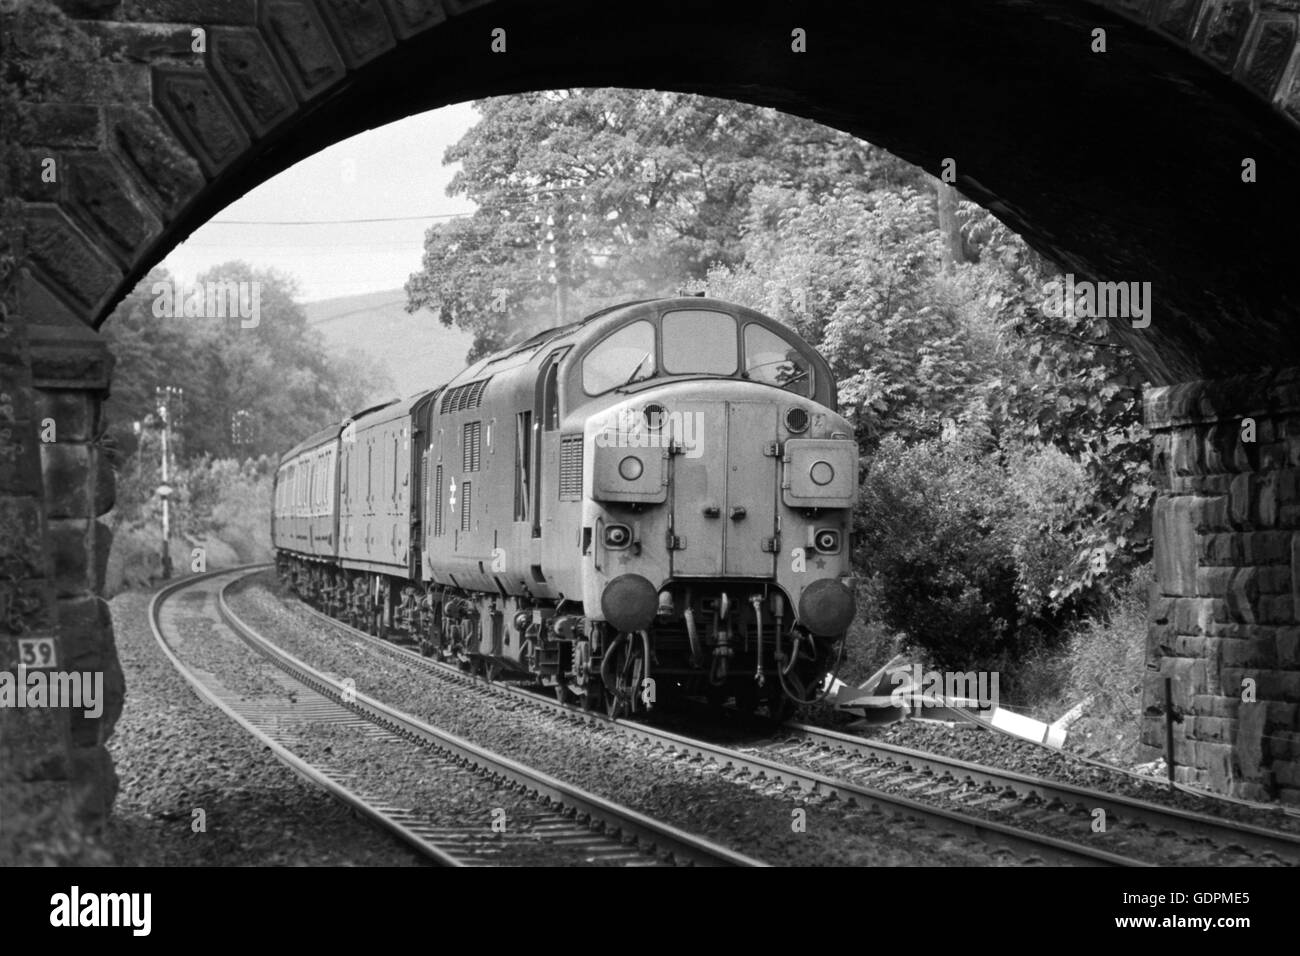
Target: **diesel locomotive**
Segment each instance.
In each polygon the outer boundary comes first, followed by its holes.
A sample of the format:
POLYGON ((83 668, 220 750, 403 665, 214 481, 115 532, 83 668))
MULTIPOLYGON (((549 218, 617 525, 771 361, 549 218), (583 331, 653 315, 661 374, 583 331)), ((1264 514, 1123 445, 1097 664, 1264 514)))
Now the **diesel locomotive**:
POLYGON ((444 385, 362 411, 307 438, 281 457, 275 479, 272 534, 279 574, 301 597, 347 623, 498 677, 550 685, 560 698, 615 715, 642 710, 674 693, 780 715, 809 696, 833 665, 855 611, 848 540, 858 481, 858 449, 850 426, 836 411, 836 386, 825 360, 788 327, 747 308, 708 298, 680 297, 626 303, 537 335, 477 362, 444 385))

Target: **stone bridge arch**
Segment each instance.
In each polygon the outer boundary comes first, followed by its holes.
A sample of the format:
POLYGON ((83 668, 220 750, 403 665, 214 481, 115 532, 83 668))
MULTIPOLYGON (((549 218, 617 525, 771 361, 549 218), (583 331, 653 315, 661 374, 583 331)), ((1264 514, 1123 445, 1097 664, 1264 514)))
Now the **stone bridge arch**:
MULTIPOLYGON (((58 633, 64 661, 107 672, 116 695, 101 720, 0 712, 0 747, 27 781, 63 780, 68 807, 93 822, 112 803, 113 773, 103 746, 122 701, 110 625, 97 597, 109 536, 96 519, 112 506, 112 480, 96 442, 112 364, 95 332, 118 300, 168 250, 230 201, 299 159, 361 130, 423 110, 484 95, 564 86, 653 86, 768 104, 858 134, 937 174, 945 158, 955 161, 958 187, 1082 279, 1152 282, 1155 312, 1147 329, 1117 319, 1112 328, 1160 386, 1147 399, 1161 494, 1156 510, 1158 589, 1151 612, 1150 661, 1174 678, 1180 777, 1244 795, 1300 799, 1300 626, 1300 372, 1300 287, 1290 281, 1300 200, 1300 3, 1288 0, 958 0, 940 4, 673 0, 627 8, 580 0, 0 0, 0 393, 0 656, 11 667, 18 633, 58 633), (1240 701, 1242 678, 1256 679, 1258 706, 1240 701), (1257 442, 1238 441, 1240 420, 1256 418, 1257 442), (39 442, 39 424, 55 420, 58 442, 39 442), (804 30, 805 51, 794 50, 793 31, 804 30)), ((1153 669, 1147 741, 1158 744, 1162 680, 1153 669)))

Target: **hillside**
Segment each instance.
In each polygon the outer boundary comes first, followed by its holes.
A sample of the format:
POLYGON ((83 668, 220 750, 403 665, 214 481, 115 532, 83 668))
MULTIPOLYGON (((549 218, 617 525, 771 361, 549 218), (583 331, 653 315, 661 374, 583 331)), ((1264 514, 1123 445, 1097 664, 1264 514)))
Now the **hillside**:
POLYGON ((427 310, 411 314, 405 312, 406 294, 401 288, 385 291, 320 300, 303 304, 309 323, 321 332, 330 351, 341 356, 353 349, 366 353, 388 368, 399 393, 403 396, 446 381, 464 367, 464 359, 472 343, 472 336, 457 329, 444 327, 427 310))

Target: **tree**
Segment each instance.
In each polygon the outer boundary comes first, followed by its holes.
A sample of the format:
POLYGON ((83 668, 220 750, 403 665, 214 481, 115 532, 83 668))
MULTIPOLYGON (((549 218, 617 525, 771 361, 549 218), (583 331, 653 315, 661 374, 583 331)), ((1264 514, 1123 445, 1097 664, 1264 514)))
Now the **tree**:
POLYGON ((358 409, 376 395, 390 394, 393 384, 385 371, 352 358, 332 359, 296 301, 293 280, 272 270, 258 270, 238 261, 215 267, 197 278, 196 288, 208 282, 247 283, 248 304, 258 303, 256 323, 239 315, 177 315, 159 299, 163 293, 184 299, 188 287, 177 287, 166 270, 154 269, 126 298, 106 324, 104 332, 117 361, 114 389, 106 405, 111 440, 126 454, 136 450, 133 422, 144 422, 156 413, 155 388, 163 385, 184 389, 184 411, 172 409, 176 460, 192 456, 237 457, 277 456, 313 431, 358 409))
POLYGON ((931 194, 907 187, 863 193, 850 187, 838 187, 820 197, 781 188, 757 191, 745 224, 744 263, 736 268, 721 263, 708 274, 709 293, 750 305, 791 325, 825 354, 839 383, 842 411, 855 423, 860 439, 871 448, 888 432, 911 440, 939 433, 945 418, 960 419, 970 399, 970 386, 984 379, 997 356, 978 309, 968 308, 969 288, 939 272, 943 250, 931 194))
POLYGON ((1087 471, 1067 520, 1041 531, 1068 539, 1076 560, 1047 590, 1057 605, 1086 596, 1104 575, 1145 561, 1149 553, 1149 470, 1140 419, 1141 375, 1130 355, 1112 342, 1104 319, 1047 317, 1042 289, 1055 270, 985 210, 962 200, 955 209, 963 260, 958 262, 950 225, 945 230, 938 195, 905 188, 869 192, 840 188, 820 197, 781 188, 756 189, 744 225, 743 262, 716 266, 709 274, 710 293, 749 305, 786 322, 819 347, 838 378, 842 412, 853 421, 868 457, 888 434, 911 443, 937 438, 949 422, 1003 464, 1018 458, 1020 445, 1051 445, 1087 471))
POLYGON ((436 226, 427 234, 423 268, 407 281, 408 311, 424 307, 475 334, 474 357, 514 337, 579 317, 587 311, 619 300, 670 294, 703 279, 710 264, 740 261, 739 232, 755 187, 764 182, 819 193, 838 183, 867 187, 871 182, 911 178, 910 168, 867 143, 812 122, 760 107, 692 95, 651 91, 600 89, 530 93, 476 102, 483 119, 444 155, 444 163, 462 163, 448 191, 474 200, 478 207, 473 216, 436 226))

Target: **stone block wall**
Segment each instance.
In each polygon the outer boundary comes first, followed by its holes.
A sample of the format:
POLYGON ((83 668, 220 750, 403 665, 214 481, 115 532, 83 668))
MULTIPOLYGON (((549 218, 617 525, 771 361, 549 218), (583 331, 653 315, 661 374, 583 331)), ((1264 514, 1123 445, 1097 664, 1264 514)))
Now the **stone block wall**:
POLYGON ((124 689, 107 606, 99 594, 111 536, 99 519, 113 506, 113 473, 102 445, 101 403, 109 384, 112 361, 102 340, 83 325, 32 325, 22 296, 21 237, 12 216, 0 233, 0 671, 21 681, 22 642, 43 638, 53 642, 55 671, 80 673, 102 683, 101 715, 89 718, 84 708, 0 708, 0 862, 85 862, 83 837, 95 834, 106 821, 116 790, 116 779, 105 744, 122 707, 124 689))
POLYGON ((1154 515, 1156 579, 1150 614, 1142 739, 1150 746, 1165 750, 1164 677, 1172 677, 1172 702, 1181 720, 1174 723, 1173 754, 1177 780, 1246 798, 1275 799, 1300 805, 1300 418, 1300 367, 1258 375, 1187 383, 1153 390, 1147 397, 1145 416, 1154 437, 1153 460, 1158 492, 1154 515))

